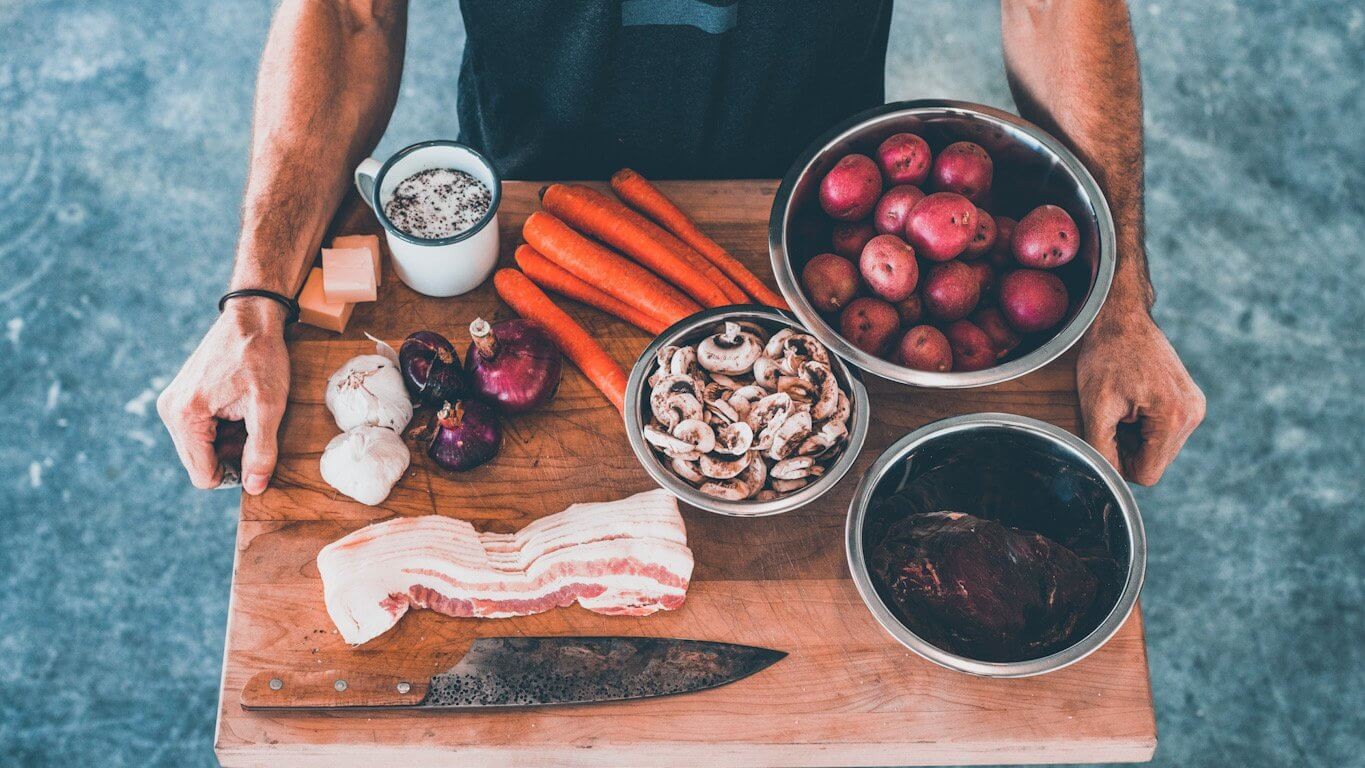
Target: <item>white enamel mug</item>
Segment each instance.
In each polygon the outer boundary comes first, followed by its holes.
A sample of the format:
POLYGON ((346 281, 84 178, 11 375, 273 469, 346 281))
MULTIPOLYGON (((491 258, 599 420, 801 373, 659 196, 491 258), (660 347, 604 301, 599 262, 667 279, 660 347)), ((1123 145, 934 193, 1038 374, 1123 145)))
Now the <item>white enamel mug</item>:
POLYGON ((497 217, 501 194, 501 177, 486 158, 474 149, 454 141, 434 140, 414 144, 399 151, 383 163, 368 157, 355 169, 354 180, 362 198, 373 210, 384 229, 395 270, 402 281, 417 292, 434 297, 450 297, 471 291, 485 281, 496 266, 499 248, 497 217), (416 237, 400 230, 385 216, 384 207, 399 184, 416 173, 433 168, 446 168, 465 172, 487 185, 491 193, 490 209, 474 226, 453 236, 436 239, 416 237))

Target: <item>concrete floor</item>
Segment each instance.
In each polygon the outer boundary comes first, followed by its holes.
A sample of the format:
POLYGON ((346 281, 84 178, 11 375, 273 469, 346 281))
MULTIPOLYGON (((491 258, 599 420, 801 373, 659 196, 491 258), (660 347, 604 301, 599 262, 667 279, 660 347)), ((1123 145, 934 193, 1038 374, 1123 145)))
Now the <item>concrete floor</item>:
MULTIPOLYGON (((271 2, 0 1, 0 258, 0 351, 0 581, 0 765, 190 766, 212 763, 211 740, 232 554, 236 494, 190 490, 154 412, 154 399, 211 320, 229 269, 244 173, 253 75, 271 2)), ((1262 0, 1133 0, 1147 93, 1149 239, 1161 321, 1209 397, 1209 419, 1159 488, 1138 491, 1152 548, 1145 606, 1161 742, 1155 762, 1170 766, 1360 766, 1365 749, 1361 484, 1365 446, 1365 302, 1361 301, 1365 171, 1365 9, 1355 3, 1262 0)), ((889 66, 890 97, 947 96, 1010 107, 998 51, 998 11, 991 2, 903 1, 897 13, 889 66)), ((426 137, 455 135, 454 76, 463 39, 455 3, 415 3, 403 97, 381 153, 426 137)))

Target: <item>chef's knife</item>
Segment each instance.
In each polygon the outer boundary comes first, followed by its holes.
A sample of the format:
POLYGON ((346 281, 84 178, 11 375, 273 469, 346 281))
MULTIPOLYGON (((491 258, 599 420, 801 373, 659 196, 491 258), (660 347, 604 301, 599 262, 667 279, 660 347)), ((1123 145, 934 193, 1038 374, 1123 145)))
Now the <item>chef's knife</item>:
POLYGON ((536 706, 630 700, 704 690, 736 681, 762 670, 786 656, 785 652, 735 644, 679 639, 632 637, 506 637, 475 639, 467 653, 454 667, 425 681, 371 674, 353 675, 339 672, 257 673, 243 688, 240 705, 246 710, 279 710, 357 708, 470 708, 536 706))

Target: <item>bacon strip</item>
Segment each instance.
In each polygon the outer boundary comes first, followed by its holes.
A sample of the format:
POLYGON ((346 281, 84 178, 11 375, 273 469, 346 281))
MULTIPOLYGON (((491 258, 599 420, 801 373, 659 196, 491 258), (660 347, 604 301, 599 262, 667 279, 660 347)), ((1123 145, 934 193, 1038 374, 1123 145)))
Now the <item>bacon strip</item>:
POLYGON ((575 603, 602 614, 641 616, 682 606, 694 563, 675 497, 658 489, 609 503, 575 504, 511 534, 479 533, 468 522, 438 515, 397 518, 360 529, 323 548, 317 558, 328 613, 346 641, 356 646, 391 629, 411 607, 430 609, 449 616, 497 618, 533 614, 575 603))

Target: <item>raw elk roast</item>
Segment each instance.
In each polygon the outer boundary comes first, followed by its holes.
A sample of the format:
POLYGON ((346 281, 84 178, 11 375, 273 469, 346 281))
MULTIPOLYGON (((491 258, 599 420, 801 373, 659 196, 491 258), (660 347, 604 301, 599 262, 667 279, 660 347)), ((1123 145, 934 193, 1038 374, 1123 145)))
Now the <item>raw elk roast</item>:
POLYGON ((983 661, 1015 661, 1043 656, 1064 648, 1096 598, 1098 581, 1074 551, 1046 537, 961 512, 942 511, 912 514, 890 526, 884 539, 870 550, 872 573, 916 634, 949 651, 983 661))

